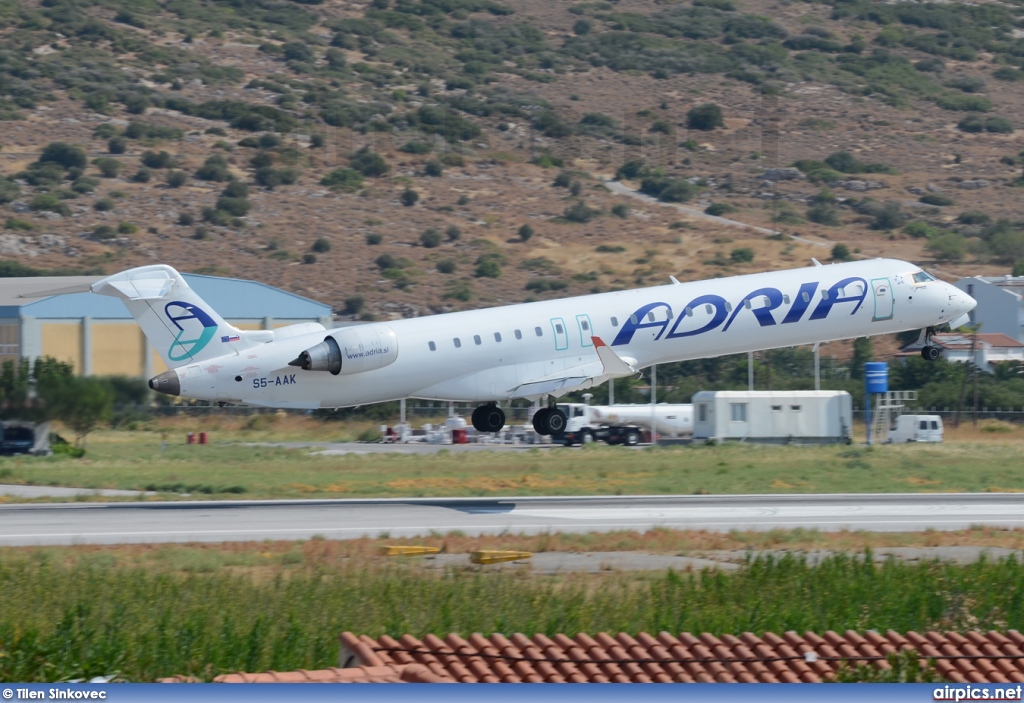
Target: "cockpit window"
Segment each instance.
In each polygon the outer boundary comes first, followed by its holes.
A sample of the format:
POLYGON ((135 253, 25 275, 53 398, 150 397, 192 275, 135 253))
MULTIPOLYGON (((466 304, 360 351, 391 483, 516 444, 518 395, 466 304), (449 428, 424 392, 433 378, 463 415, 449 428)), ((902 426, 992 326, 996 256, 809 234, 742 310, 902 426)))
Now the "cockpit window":
POLYGON ((923 283, 931 282, 936 280, 935 278, 926 272, 922 271, 913 274, 913 281, 918 284, 923 283))

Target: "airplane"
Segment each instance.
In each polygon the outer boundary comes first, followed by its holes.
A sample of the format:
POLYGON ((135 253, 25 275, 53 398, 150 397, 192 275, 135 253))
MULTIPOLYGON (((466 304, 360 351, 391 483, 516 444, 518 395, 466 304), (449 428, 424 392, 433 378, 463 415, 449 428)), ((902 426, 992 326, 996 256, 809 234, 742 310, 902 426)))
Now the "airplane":
POLYGON ((672 277, 669 285, 327 329, 319 323, 301 323, 273 330, 243 331, 230 325, 192 291, 181 275, 169 265, 149 265, 114 274, 89 286, 91 292, 121 298, 170 369, 148 381, 153 390, 190 399, 278 408, 310 409, 346 407, 407 398, 480 403, 472 414, 472 425, 480 432, 497 432, 505 425, 505 414, 499 404, 517 398, 549 401, 533 417, 534 430, 543 435, 561 435, 567 420, 553 400, 572 391, 594 387, 610 379, 633 376, 650 365, 921 329, 922 357, 934 361, 940 351, 929 342, 937 325, 961 326, 976 305, 975 299, 908 262, 890 259, 874 259, 772 272, 682 283, 672 277))

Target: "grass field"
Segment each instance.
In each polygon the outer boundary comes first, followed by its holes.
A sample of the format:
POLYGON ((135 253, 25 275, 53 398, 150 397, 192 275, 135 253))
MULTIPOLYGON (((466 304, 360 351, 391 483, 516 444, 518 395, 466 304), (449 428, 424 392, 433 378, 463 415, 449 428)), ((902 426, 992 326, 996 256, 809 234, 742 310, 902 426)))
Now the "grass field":
POLYGON ((707 572, 538 576, 526 570, 496 572, 472 567, 425 573, 414 560, 381 563, 352 557, 345 544, 315 539, 307 542, 239 545, 2 549, 0 560, 0 681, 51 681, 117 673, 142 682, 171 674, 189 674, 208 679, 224 671, 311 668, 334 665, 338 654, 337 636, 343 629, 366 634, 526 633, 652 631, 721 633, 886 629, 900 630, 1018 628, 1024 625, 1024 565, 1012 559, 962 566, 934 563, 911 564, 840 555, 813 567, 796 556, 751 560, 736 573, 707 572))
POLYGON ((385 455, 312 456, 309 450, 243 445, 258 441, 351 439, 361 428, 319 423, 307 419, 263 417, 258 423, 212 419, 202 423, 175 421, 144 430, 99 432, 90 438, 85 458, 0 458, 0 482, 156 491, 171 499, 222 497, 260 498, 632 494, 692 494, 882 492, 1024 491, 1024 429, 996 424, 948 432, 948 441, 941 445, 790 447, 732 443, 720 446, 641 448, 595 446, 572 450, 559 447, 508 452, 442 452, 434 455, 385 455), (212 445, 184 445, 184 434, 201 428, 210 432, 212 445), (166 452, 160 449, 164 436, 169 443, 166 452))

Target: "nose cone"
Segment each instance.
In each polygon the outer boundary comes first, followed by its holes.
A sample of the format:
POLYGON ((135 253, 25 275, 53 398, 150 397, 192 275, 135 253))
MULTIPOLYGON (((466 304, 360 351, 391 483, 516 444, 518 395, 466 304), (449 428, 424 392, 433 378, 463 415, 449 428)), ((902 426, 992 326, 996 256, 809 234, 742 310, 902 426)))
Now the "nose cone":
POLYGON ((950 328, 955 329, 969 323, 970 319, 968 314, 977 307, 977 301, 971 296, 952 285, 946 284, 948 288, 948 293, 949 303, 947 311, 950 319, 950 328))
POLYGON ((152 390, 174 396, 179 396, 181 391, 179 378, 176 371, 172 369, 164 372, 150 379, 149 385, 152 390))

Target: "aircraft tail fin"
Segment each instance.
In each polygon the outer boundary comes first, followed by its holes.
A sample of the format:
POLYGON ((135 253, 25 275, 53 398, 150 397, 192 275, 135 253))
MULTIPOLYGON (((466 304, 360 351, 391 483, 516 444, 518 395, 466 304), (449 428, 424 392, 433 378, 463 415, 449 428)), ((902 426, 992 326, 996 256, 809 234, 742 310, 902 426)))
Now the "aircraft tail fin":
POLYGON ((166 265, 149 265, 128 270, 107 277, 91 285, 91 292, 121 299, 170 369, 221 356, 253 346, 267 340, 257 339, 257 334, 243 332, 230 325, 192 290, 178 271, 166 265))

